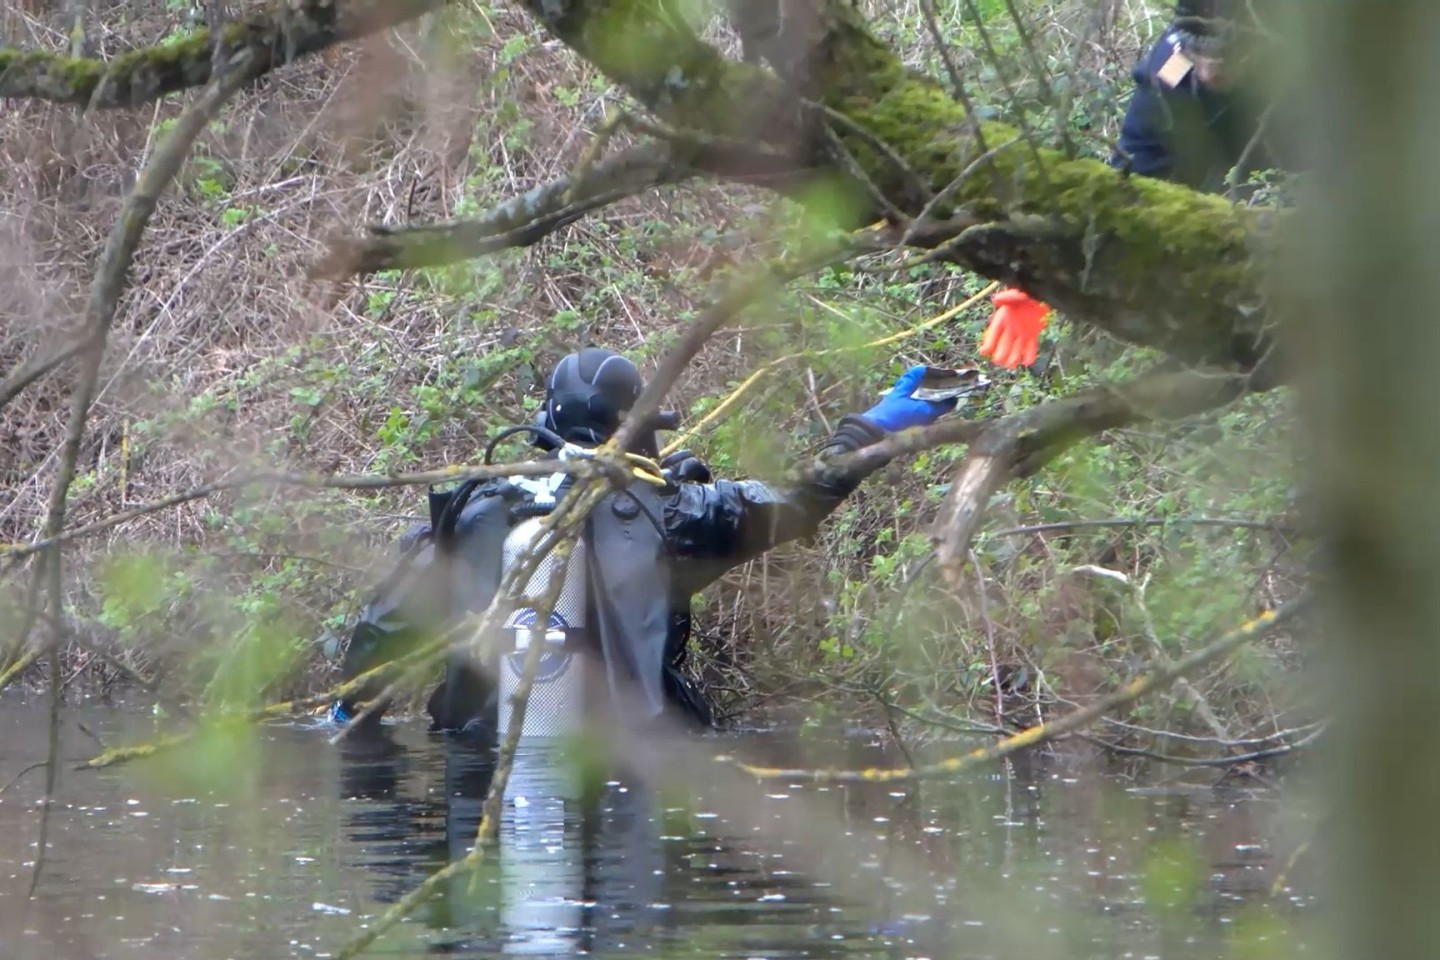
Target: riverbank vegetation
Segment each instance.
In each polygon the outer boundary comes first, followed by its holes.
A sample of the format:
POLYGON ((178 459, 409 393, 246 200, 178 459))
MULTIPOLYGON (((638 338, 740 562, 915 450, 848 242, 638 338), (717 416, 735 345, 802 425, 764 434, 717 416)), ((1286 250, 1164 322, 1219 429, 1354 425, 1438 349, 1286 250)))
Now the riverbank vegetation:
MULTIPOLYGON (((1269 176, 1219 198, 1137 178, 1106 165, 1137 58, 1165 24, 1165 10, 1136 0, 655 4, 619 0, 176 3, 27 3, 4 8, 0 52, 0 446, 2 450, 0 684, 45 690, 52 704, 45 795, 53 798, 66 698, 114 692, 155 702, 162 741, 107 748, 88 768, 191 750, 217 771, 254 722, 314 712, 335 697, 336 653, 395 536, 424 514, 423 485, 476 474, 487 437, 534 414, 544 370, 575 347, 596 341, 634 356, 652 378, 639 407, 680 411, 683 441, 722 475, 783 479, 833 427, 914 363, 970 365, 995 285, 1019 283, 1058 309, 1035 367, 999 372, 981 404, 880 446, 893 457, 817 536, 739 568, 699 600, 693 665, 732 722, 878 728, 912 763, 881 772, 726 766, 690 751, 670 769, 741 791, 769 778, 932 780, 1053 742, 1270 785, 1279 761, 1312 744, 1334 756, 1328 825, 1314 834, 1351 886, 1336 903, 1345 955, 1424 956, 1432 938, 1428 744, 1399 741, 1434 714, 1435 433, 1425 390, 1434 343, 1434 126, 1420 79, 1440 23, 1430 5, 1340 3, 1302 16, 1276 2, 1252 40, 1277 44, 1278 79, 1304 77, 1315 192, 1269 176)), ((472 847, 340 952, 354 956, 447 879, 481 866, 494 838, 514 743, 504 745, 472 847)), ((549 523, 562 554, 608 481, 605 452, 549 523)), ((401 695, 423 698, 453 637, 440 638, 386 676, 401 695)), ((1236 946, 1238 956, 1285 956, 1280 937, 1236 946)), ((45 868, 46 805, 32 875, 45 868)))
MULTIPOLYGON (((618 348, 650 367, 735 276, 845 225, 841 191, 814 180, 777 198, 761 176, 731 170, 685 169, 668 154, 701 135, 643 122, 644 77, 621 89, 582 56, 566 55, 523 9, 470 4, 437 10, 273 71, 220 108, 159 200, 114 319, 66 510, 66 529, 103 525, 64 546, 65 673, 76 686, 146 686, 165 700, 235 708, 317 692, 334 683, 334 657, 365 591, 384 570, 387 542, 425 513, 419 488, 325 489, 258 483, 148 508, 242 473, 386 474, 477 462, 487 436, 534 415, 543 370, 586 341, 618 348), (509 223, 467 259, 412 228, 494 215, 509 198, 620 169, 617 157, 642 173, 611 185, 620 198, 563 227, 545 221, 528 236, 509 223), (385 241, 423 262, 421 239, 452 262, 406 270, 383 267, 385 241), (350 276, 337 256, 374 260, 350 276)), ((734 720, 855 721, 888 728, 907 743, 967 727, 1033 722, 1082 702, 1296 594, 1309 547, 1296 502, 1296 454, 1287 390, 1235 398, 1181 422, 1134 422, 1044 456, 1051 462, 999 490, 959 562, 931 563, 931 537, 964 446, 940 446, 889 465, 831 519, 816 542, 783 549, 739 570, 699 599, 695 665, 734 720)), ((742 386, 728 413, 683 438, 722 475, 776 476, 910 363, 973 364, 991 279, 941 257, 877 250, 796 281, 706 344, 667 399, 692 429, 742 386)), ((930 12, 916 4, 871 11, 866 30, 918 77, 961 76, 975 115, 1077 158, 1104 159, 1115 139, 1135 58, 1165 24, 1164 11, 1135 4, 1020 5, 976 2, 930 12)), ((174 126, 188 98, 139 94, 134 81, 108 112, 17 98, 5 116, 8 294, 5 355, 14 380, 73 342, 90 275, 136 170, 174 126)), ((1139 727, 1278 746, 1323 715, 1292 680, 1303 649, 1281 634, 1192 679, 1179 695, 1128 709, 1104 738, 1120 746, 1157 746, 1139 727)), ((78 364, 69 358, 6 401, 7 503, 0 511, 6 543, 42 542, 78 364)), ((1074 321, 1066 312, 1035 369, 1002 374, 974 418, 1000 418, 1138 376, 1162 356, 1074 321)), ((83 52, 114 58, 158 42, 166 56, 209 57, 203 24, 157 3, 87 11, 83 52)), ((15 45, 61 52, 71 22, 57 9, 11 16, 15 45)), ((44 658, 11 631, 8 681, 43 683, 44 658)), ((27 577, 8 578, 12 626, 25 623, 27 577)), ((739 55, 738 37, 718 20, 704 29, 719 51, 739 55)), ((4 84, 14 94, 28 66, 10 60, 4 84)), ((104 96, 95 83, 47 99, 104 96)), ((266 16, 263 5, 235 11, 238 23, 266 16)))

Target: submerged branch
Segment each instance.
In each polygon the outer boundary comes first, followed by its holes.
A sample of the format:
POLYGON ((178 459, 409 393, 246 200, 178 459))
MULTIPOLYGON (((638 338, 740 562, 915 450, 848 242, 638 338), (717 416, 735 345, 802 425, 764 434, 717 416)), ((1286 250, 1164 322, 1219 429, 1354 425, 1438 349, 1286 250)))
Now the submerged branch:
POLYGON ((1228 655, 1245 643, 1268 634, 1308 608, 1313 600, 1307 595, 1264 613, 1168 666, 1137 678, 1119 690, 1056 720, 1030 727, 991 746, 915 768, 845 770, 769 768, 740 763, 740 769, 760 779, 788 779, 821 782, 857 781, 866 782, 895 782, 956 776, 986 762, 993 761, 1083 730, 1117 709, 1170 686, 1177 681, 1228 655))

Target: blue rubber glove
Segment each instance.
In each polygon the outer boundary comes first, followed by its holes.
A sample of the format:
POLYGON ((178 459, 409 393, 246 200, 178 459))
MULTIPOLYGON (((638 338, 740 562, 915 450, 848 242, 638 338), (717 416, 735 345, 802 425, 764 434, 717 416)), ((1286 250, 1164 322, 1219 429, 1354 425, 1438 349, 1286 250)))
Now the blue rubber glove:
POLYGON ((956 407, 959 398, 951 398, 941 401, 916 400, 909 396, 925 373, 926 368, 921 364, 911 368, 904 373, 880 402, 862 414, 864 418, 888 433, 931 424, 956 407))

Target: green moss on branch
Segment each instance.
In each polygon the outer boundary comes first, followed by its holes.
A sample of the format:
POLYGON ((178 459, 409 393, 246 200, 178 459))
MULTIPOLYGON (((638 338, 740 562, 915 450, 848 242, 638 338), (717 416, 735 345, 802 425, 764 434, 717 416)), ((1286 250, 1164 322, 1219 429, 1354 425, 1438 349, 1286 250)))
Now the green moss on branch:
POLYGON ((0 99, 36 99, 99 109, 133 107, 182 90, 205 85, 211 78, 215 46, 228 58, 248 49, 254 52, 266 70, 337 44, 400 24, 442 6, 444 0, 278 0, 264 11, 225 25, 217 46, 206 28, 131 51, 110 61, 68 57, 50 52, 0 49, 0 99))
MULTIPOLYGON (((994 224, 969 231, 955 246, 955 259, 991 277, 1018 284, 1073 317, 1095 324, 1126 340, 1158 348, 1189 361, 1235 361, 1248 367, 1262 348, 1256 341, 1265 314, 1261 282, 1263 264, 1252 244, 1256 223, 1252 214, 1219 198, 1153 179, 1128 176, 1096 159, 1068 159, 1060 152, 1024 142, 1020 130, 995 122, 980 123, 978 137, 965 109, 934 80, 906 69, 898 57, 869 33, 859 16, 845 5, 832 5, 834 19, 826 39, 818 87, 830 106, 885 143, 937 194, 967 172, 949 204, 931 212, 940 219, 960 209, 994 224)), ((885 195, 903 199, 906 175, 859 134, 836 131, 885 195)))
MULTIPOLYGON (((870 33, 861 15, 844 0, 814 0, 823 10, 803 85, 849 122, 833 124, 840 142, 891 205, 914 217, 928 199, 915 193, 916 179, 930 197, 946 190, 961 174, 970 174, 931 215, 938 220, 959 212, 991 221, 955 240, 952 258, 989 277, 1020 285, 1073 319, 1094 324, 1127 341, 1154 347, 1188 361, 1251 363, 1263 347, 1255 339, 1267 312, 1251 241, 1253 218, 1222 200, 1163 183, 1124 175, 1098 160, 1070 160, 1057 152, 1023 143, 1019 131, 999 123, 981 123, 979 136, 962 106, 932 79, 908 70, 892 50, 870 33)), ((662 117, 715 134, 762 137, 781 149, 802 149, 817 164, 829 160, 817 149, 824 141, 798 128, 785 88, 774 76, 750 66, 727 61, 654 0, 523 0, 527 8, 557 36, 662 117)), ((836 205, 833 190, 823 194, 830 211, 849 208, 857 226, 882 214, 869 189, 852 181, 845 201, 836 205)))

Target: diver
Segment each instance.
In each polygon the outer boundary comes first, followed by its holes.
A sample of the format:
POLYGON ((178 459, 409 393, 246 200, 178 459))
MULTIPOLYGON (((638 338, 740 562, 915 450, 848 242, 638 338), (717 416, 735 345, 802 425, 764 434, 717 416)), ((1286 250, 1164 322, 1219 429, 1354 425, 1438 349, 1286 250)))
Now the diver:
MULTIPOLYGON (((1123 120, 1118 144, 1109 160, 1110 166, 1133 174, 1176 183, 1204 193, 1222 193, 1230 183, 1232 170, 1237 186, 1259 172, 1284 166, 1274 147, 1274 138, 1249 82, 1252 60, 1239 54, 1238 0, 1177 0, 1174 21, 1133 68, 1134 91, 1123 120)), ((1039 340, 1052 309, 1014 285, 998 291, 991 299, 996 309, 982 338, 978 353, 1005 368, 1031 365, 1037 360, 1039 340)))
MULTIPOLYGON (((529 643, 546 643, 525 716, 524 736, 562 736, 577 707, 600 697, 640 722, 666 715, 706 729, 714 725, 711 704, 685 671, 691 597, 729 570, 782 543, 811 536, 864 478, 849 471, 812 471, 791 486, 775 486, 756 480, 714 480, 699 458, 681 449, 659 462, 664 478, 638 479, 608 494, 591 512, 562 575, 552 552, 532 574, 527 596, 536 597, 552 575, 565 577, 548 623, 538 628, 533 607, 511 611, 499 636, 448 656, 444 676, 426 703, 432 730, 503 737, 509 721, 509 705, 529 643)), ((442 635, 458 618, 486 610, 507 571, 530 543, 541 520, 569 490, 568 473, 468 482, 450 491, 430 493, 430 521, 401 537, 401 560, 359 615, 342 662, 346 680, 442 635)), ((582 455, 610 439, 642 391, 642 376, 633 361, 604 348, 590 347, 562 358, 547 380, 545 402, 535 424, 504 431, 494 442, 518 430, 530 433, 547 458, 582 455)), ((927 425, 954 409, 963 393, 937 400, 911 397, 927 369, 921 365, 907 370, 881 400, 861 414, 845 416, 818 454, 822 461, 875 443, 891 432, 927 425)), ((361 703, 375 700, 384 686, 374 681, 356 695, 331 707, 331 720, 348 723, 361 703)), ((676 426, 673 413, 642 429, 633 452, 652 460, 660 454, 656 431, 676 426)), ((389 704, 372 704, 366 722, 376 722, 389 704)))

